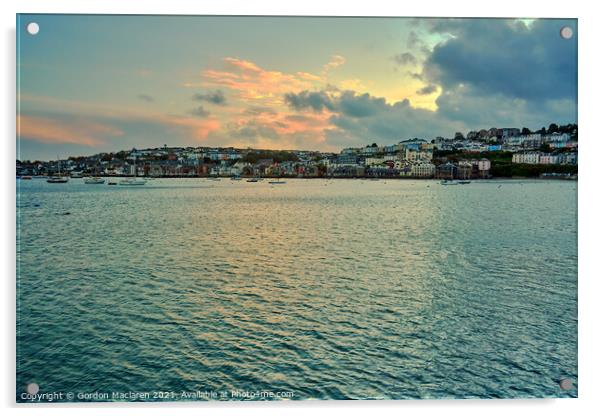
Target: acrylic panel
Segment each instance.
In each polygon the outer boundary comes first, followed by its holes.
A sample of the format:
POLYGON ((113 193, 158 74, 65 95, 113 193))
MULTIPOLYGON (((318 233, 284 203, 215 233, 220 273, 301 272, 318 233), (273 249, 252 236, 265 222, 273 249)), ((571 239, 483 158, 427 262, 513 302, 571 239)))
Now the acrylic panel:
POLYGON ((82 15, 22 14, 17 16, 17 309, 16 402, 279 400, 522 398, 577 397, 577 180, 578 160, 576 19, 82 15))

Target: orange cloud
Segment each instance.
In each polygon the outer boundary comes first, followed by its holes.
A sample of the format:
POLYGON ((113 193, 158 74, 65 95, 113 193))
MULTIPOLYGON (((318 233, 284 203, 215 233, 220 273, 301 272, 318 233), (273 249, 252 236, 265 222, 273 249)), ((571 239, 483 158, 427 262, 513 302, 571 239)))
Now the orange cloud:
POLYGON ((221 125, 219 121, 215 118, 210 118, 201 120, 194 118, 170 116, 162 116, 155 120, 168 126, 183 127, 190 130, 193 138, 199 141, 205 140, 213 132, 220 129, 221 125))
POLYGON ((45 143, 68 143, 79 144, 89 146, 95 146, 104 143, 104 139, 108 136, 114 137, 123 135, 123 131, 108 125, 92 121, 79 119, 69 122, 65 122, 45 117, 38 117, 34 116, 20 115, 17 119, 17 132, 20 137, 25 137, 45 143))
MULTIPOLYGON (((225 87, 235 91, 240 101, 263 101, 275 104, 282 104, 282 94, 287 92, 313 88, 323 78, 319 76, 305 72, 298 72, 294 74, 289 74, 278 71, 265 70, 253 62, 236 58, 228 57, 224 59, 225 70, 219 70, 207 69, 201 73, 203 80, 202 87, 225 87)), ((189 87, 198 86, 193 84, 184 84, 189 87)))

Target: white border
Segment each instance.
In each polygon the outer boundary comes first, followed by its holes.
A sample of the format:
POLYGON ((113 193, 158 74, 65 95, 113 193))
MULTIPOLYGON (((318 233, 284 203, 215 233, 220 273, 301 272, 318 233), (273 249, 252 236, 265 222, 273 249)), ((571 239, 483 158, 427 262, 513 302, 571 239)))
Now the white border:
POLYGON ((598 318, 602 316, 599 297, 602 292, 596 257, 600 255, 600 208, 601 170, 596 168, 602 161, 602 123, 599 115, 600 77, 602 73, 598 41, 602 38, 600 16, 591 2, 569 1, 528 2, 517 0, 494 2, 461 0, 447 1, 422 0, 418 2, 400 2, 373 0, 354 3, 347 1, 327 3, 323 0, 305 0, 295 3, 273 0, 224 0, 217 2, 177 0, 139 0, 126 3, 122 0, 101 0, 84 2, 80 0, 22 0, 0 3, 3 34, 2 84, 3 94, 1 117, 4 130, 0 184, 2 188, 2 263, 4 267, 2 319, 2 376, 0 384, 1 404, 6 409, 4 414, 40 413, 46 415, 99 414, 124 414, 123 410, 114 405, 18 406, 14 404, 15 378, 15 184, 14 176, 15 140, 15 13, 42 13, 189 14, 221 14, 389 16, 540 17, 579 17, 579 125, 580 129, 579 210, 579 399, 539 400, 467 401, 332 402, 248 403, 125 404, 126 412, 160 415, 168 413, 197 414, 206 410, 216 414, 233 414, 243 412, 260 415, 284 412, 294 414, 344 412, 348 414, 362 414, 369 410, 388 415, 419 411, 428 414, 448 413, 453 415, 527 413, 552 415, 587 414, 601 407, 598 399, 602 369, 600 365, 601 340, 598 318))

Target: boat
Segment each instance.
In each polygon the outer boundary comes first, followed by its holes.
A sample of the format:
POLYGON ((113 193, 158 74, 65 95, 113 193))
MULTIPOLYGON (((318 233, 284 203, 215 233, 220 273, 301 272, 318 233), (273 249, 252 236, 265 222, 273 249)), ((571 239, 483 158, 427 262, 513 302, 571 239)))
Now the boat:
POLYGON ((138 186, 145 185, 146 183, 145 179, 140 179, 136 177, 132 177, 134 178, 125 178, 119 181, 119 185, 126 186, 138 186))
POLYGON ((441 183, 439 184, 444 185, 455 185, 459 184, 459 182, 455 180, 451 179, 446 179, 439 182, 441 183))
POLYGON ((206 179, 213 181, 220 181, 221 179, 217 177, 209 177, 206 179))
POLYGON ((472 182, 469 180, 458 180, 458 183, 461 184, 469 184, 472 182))
POLYGON ((70 178, 83 178, 84 176, 82 172, 80 171, 72 171, 70 176, 72 177, 70 178))
POLYGON ((275 180, 267 182, 272 185, 279 184, 286 184, 286 181, 280 180, 275 180))
POLYGON ((87 184, 103 184, 105 183, 105 179, 100 177, 88 177, 84 178, 84 183, 87 184))
POLYGON ((230 179, 233 181, 239 181, 243 179, 239 176, 232 176, 230 179))
POLYGON ((108 185, 118 185, 118 182, 114 181, 110 181, 109 180, 108 185))
POLYGON ((23 180, 32 180, 32 176, 25 175, 27 176, 21 176, 20 179, 23 180))
POLYGON ((49 183, 66 183, 69 181, 69 177, 65 176, 61 176, 61 167, 60 160, 57 156, 58 162, 58 174, 47 179, 48 184, 49 183))
POLYGON ((49 183, 66 183, 70 180, 69 179, 68 177, 57 176, 53 176, 47 179, 48 184, 49 183))
POLYGON ((255 178, 257 177, 253 178, 250 178, 245 181, 248 182, 252 182, 254 183, 259 181, 259 178, 255 178))
POLYGON ((146 180, 137 178, 136 158, 134 158, 134 162, 133 166, 134 176, 132 177, 125 178, 119 181, 119 185, 124 186, 141 186, 146 184, 146 180))

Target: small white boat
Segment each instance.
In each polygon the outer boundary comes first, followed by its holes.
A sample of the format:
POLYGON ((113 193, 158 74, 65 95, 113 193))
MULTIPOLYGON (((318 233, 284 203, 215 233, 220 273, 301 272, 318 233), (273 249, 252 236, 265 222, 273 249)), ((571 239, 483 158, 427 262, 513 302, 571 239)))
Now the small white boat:
POLYGON ((84 178, 84 183, 87 184, 103 184, 105 183, 105 179, 100 177, 86 177, 88 178, 84 178))
POLYGON ((146 184, 146 181, 143 179, 139 179, 136 175, 137 170, 136 163, 136 158, 134 158, 133 168, 134 176, 132 177, 125 178, 119 181, 119 185, 124 186, 141 186, 146 184))
POLYGON ((142 179, 136 178, 138 177, 134 177, 132 178, 126 178, 119 181, 119 185, 124 186, 138 186, 145 185, 146 181, 142 179))
POLYGON ((65 176, 61 176, 61 166, 60 159, 57 155, 58 173, 58 174, 47 179, 48 184, 49 183, 66 183, 69 181, 69 177, 65 176))
POLYGON ((57 176, 53 176, 48 179, 47 180, 48 183, 66 183, 70 180, 69 179, 68 177, 57 176))
POLYGON ((440 181, 441 186, 442 185, 455 185, 459 184, 459 182, 455 180, 446 180, 448 179, 440 181))
POLYGON ((82 178, 84 177, 82 172, 78 171, 72 171, 70 176, 72 177, 70 178, 82 178))
POLYGON ((259 180, 259 178, 250 178, 245 181, 247 182, 258 182, 259 180))

